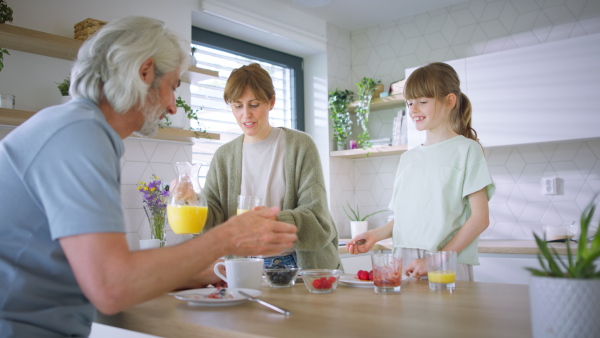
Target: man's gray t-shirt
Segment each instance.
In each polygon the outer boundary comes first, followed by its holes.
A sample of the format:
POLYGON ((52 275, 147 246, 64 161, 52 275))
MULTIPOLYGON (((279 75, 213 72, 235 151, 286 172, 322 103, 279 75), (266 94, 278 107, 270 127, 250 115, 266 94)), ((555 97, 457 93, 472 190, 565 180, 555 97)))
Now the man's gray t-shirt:
POLYGON ((85 336, 89 334, 95 310, 80 288, 58 240, 63 237, 89 233, 125 231, 120 195, 120 158, 124 152, 123 142, 114 129, 108 124, 99 108, 92 102, 79 98, 65 104, 44 109, 7 135, 0 144, 0 335, 24 337, 85 336))

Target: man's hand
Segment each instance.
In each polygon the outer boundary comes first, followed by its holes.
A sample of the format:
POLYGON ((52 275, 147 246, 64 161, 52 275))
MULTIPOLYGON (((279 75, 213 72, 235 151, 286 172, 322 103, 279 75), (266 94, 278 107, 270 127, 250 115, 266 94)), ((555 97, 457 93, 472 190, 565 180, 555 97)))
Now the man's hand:
POLYGON ((293 225, 281 222, 269 220, 277 215, 279 208, 273 207, 254 211, 254 210, 233 217, 224 223, 208 231, 205 235, 211 235, 218 236, 220 243, 223 243, 225 254, 229 254, 241 256, 276 255, 292 247, 297 238, 296 232, 297 228, 293 225))

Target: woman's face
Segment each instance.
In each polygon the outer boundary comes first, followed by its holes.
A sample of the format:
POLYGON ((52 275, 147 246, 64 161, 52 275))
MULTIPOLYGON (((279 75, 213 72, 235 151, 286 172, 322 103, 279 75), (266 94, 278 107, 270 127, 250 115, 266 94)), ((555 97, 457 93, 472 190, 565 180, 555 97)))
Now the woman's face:
POLYGON ((230 104, 233 113, 240 127, 245 134, 244 143, 251 143, 258 142, 266 138, 270 133, 272 128, 269 123, 269 112, 273 107, 275 103, 275 96, 269 102, 259 101, 249 87, 246 87, 241 96, 230 104))

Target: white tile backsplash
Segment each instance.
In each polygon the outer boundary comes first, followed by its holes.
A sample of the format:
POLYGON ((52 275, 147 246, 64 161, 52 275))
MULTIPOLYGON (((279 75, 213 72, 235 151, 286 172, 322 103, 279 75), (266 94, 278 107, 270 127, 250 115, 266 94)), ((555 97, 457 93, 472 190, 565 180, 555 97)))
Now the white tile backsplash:
MULTIPOLYGON (((389 82, 404 79, 404 70, 434 61, 445 61, 518 48, 600 32, 600 0, 472 0, 460 4, 400 19, 393 22, 364 28, 353 32, 346 32, 334 26, 328 26, 328 50, 336 50, 335 54, 328 53, 328 90, 337 88, 356 91, 356 83, 364 76, 382 80, 387 90, 389 82), (338 67, 344 53, 352 59, 350 69, 338 67)), ((600 192, 600 139, 487 148, 488 166, 498 190, 490 202, 490 225, 481 238, 502 238, 531 239, 534 231, 541 232, 544 225, 570 224, 579 221, 579 215, 594 193, 600 192), (540 183, 541 177, 558 177, 558 195, 543 195, 540 183)), ((358 203, 366 209, 377 203, 374 210, 386 209, 391 197, 393 182, 399 156, 353 160, 332 158, 331 187, 331 209, 341 237, 350 236, 348 218, 337 210, 343 202, 358 203), (350 176, 347 170, 348 165, 354 168, 350 176)), ((389 110, 371 112, 369 127, 372 138, 390 137, 389 132, 394 115, 384 116, 389 110)), ((382 226, 387 220, 389 212, 369 218, 371 228, 382 226)), ((486 135, 479 135, 484 145, 486 135)))

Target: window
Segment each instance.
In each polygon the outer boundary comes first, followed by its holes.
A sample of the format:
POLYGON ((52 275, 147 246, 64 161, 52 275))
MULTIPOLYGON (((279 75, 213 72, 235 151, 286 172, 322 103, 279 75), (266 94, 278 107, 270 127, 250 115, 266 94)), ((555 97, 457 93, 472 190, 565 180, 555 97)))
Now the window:
POLYGON ((274 84, 276 95, 276 103, 274 109, 270 112, 269 119, 272 126, 304 130, 303 101, 303 85, 302 58, 293 56, 194 27, 192 33, 192 47, 196 48, 195 56, 198 67, 218 71, 220 78, 210 78, 195 84, 191 86, 191 105, 193 109, 199 109, 198 114, 199 119, 207 130, 221 135, 221 140, 210 140, 202 139, 193 145, 193 161, 203 164, 199 179, 203 185, 206 174, 214 153, 220 146, 243 134, 229 107, 223 100, 223 92, 226 81, 232 70, 251 63, 258 63, 269 72, 274 84))

